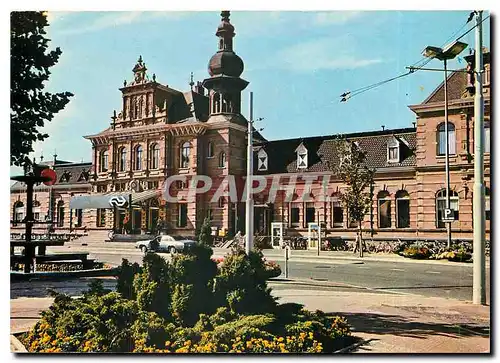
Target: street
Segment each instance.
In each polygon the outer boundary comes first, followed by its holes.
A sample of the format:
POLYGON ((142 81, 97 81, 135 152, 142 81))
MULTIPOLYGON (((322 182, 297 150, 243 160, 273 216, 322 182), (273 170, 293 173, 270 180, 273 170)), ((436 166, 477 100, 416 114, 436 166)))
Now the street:
MULTIPOLYGON (((472 264, 455 264, 407 262, 401 259, 394 262, 373 260, 367 257, 361 261, 330 258, 323 258, 305 257, 294 253, 289 261, 289 279, 309 280, 316 285, 327 285, 324 289, 360 289, 386 293, 413 294, 429 297, 436 297, 449 298, 467 301, 472 300, 472 264)), ((143 254, 132 245, 124 243, 116 244, 103 243, 96 246, 72 246, 71 248, 88 251, 100 261, 118 265, 125 258, 132 262, 141 262, 143 254)), ((272 250, 265 250, 266 259, 278 262, 284 273, 284 263, 282 254, 278 251, 272 250)), ((489 303, 490 272, 489 265, 486 272, 487 296, 487 302, 489 303)), ((215 248, 213 256, 222 256, 229 251, 215 248)), ((171 258, 169 254, 160 253, 167 259, 171 258)))

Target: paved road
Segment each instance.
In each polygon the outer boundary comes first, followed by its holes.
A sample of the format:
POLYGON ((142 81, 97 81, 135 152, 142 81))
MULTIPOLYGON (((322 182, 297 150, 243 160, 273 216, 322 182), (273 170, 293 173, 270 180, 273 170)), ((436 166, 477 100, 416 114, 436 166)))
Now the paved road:
MULTIPOLYGON (((289 261, 289 278, 350 285, 353 288, 369 289, 382 292, 395 292, 405 294, 415 294, 430 297, 442 297, 470 301, 472 297, 472 265, 453 265, 368 261, 359 262, 355 261, 332 260, 323 262, 297 261, 289 261)), ((126 258, 130 261, 140 263, 143 255, 138 251, 116 253, 103 251, 91 253, 101 261, 117 264, 121 263, 121 258, 126 258)), ((489 269, 487 269, 487 287, 490 283, 489 269)), ((278 262, 284 272, 284 261, 278 262)), ((169 254, 160 254, 168 259, 169 254)), ((489 287, 487 293, 487 299, 489 303, 489 287)))

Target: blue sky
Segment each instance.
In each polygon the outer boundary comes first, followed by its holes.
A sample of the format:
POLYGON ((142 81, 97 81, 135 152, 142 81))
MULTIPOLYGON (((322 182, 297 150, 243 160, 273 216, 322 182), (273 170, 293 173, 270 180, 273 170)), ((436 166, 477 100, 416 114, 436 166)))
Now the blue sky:
MULTIPOLYGON (((422 102, 442 80, 442 73, 421 71, 354 97, 346 103, 339 103, 339 95, 345 91, 360 88, 405 72, 405 68, 422 59, 421 52, 426 45, 441 46, 466 23, 469 11, 407 11, 255 12, 236 11, 230 14, 236 33, 234 49, 246 65, 242 75, 250 84, 243 94, 243 114, 248 115, 248 91, 254 91, 254 117, 263 117, 264 136, 270 140, 288 138, 363 131, 380 129, 382 124, 387 128, 410 127, 415 118, 407 106, 422 102)), ((180 90, 187 91, 190 72, 194 72, 195 81, 208 77, 207 63, 218 47, 215 31, 220 21, 219 11, 201 12, 49 12, 51 48, 59 46, 63 52, 59 64, 54 67, 48 86, 49 91, 70 91, 75 94, 70 103, 42 130, 50 134, 50 138, 34 146, 37 161, 42 151, 46 160, 56 150, 60 159, 75 161, 91 161, 91 144, 81 136, 97 133, 107 127, 114 109, 120 110, 122 93, 117 89, 132 78, 132 69, 140 54, 147 65, 149 74, 155 73, 158 81, 180 90)), ((490 27, 487 19, 484 29, 484 44, 489 47, 490 27)), ((461 40, 474 47, 474 30, 461 40)), ((453 61, 449 67, 453 69, 465 65, 453 61)), ((440 61, 432 61, 428 66, 441 67, 440 61)), ((460 35, 472 26, 472 21, 456 35, 460 35)))

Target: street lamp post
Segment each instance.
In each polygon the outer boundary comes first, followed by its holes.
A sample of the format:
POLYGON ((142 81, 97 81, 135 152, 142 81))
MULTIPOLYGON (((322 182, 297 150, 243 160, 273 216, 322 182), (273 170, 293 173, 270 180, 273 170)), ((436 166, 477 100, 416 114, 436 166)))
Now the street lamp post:
POLYGON ((253 185, 252 181, 253 171, 253 92, 250 92, 249 107, 248 133, 247 158, 247 170, 246 189, 246 209, 245 222, 246 237, 245 250, 248 255, 252 249, 253 241, 253 202, 252 189, 253 185))
POLYGON ((446 203, 444 216, 447 228, 447 247, 451 248, 451 222, 450 218, 452 213, 450 206, 450 182, 449 161, 449 157, 448 110, 447 78, 447 60, 450 60, 454 58, 459 54, 467 47, 466 43, 456 41, 442 48, 431 46, 426 47, 423 53, 424 57, 435 58, 443 61, 444 65, 444 103, 445 125, 445 163, 446 185, 446 203))

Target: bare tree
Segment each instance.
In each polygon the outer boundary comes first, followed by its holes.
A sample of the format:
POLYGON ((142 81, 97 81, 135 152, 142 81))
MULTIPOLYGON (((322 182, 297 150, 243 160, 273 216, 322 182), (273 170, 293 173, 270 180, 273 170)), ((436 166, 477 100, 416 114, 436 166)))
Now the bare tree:
POLYGON ((356 222, 358 225, 359 240, 358 238, 360 258, 364 256, 363 255, 362 221, 372 205, 372 188, 374 174, 375 170, 369 168, 366 164, 366 153, 360 149, 358 145, 345 139, 338 139, 334 146, 335 152, 339 159, 333 166, 333 171, 338 178, 345 183, 346 187, 340 192, 340 197, 343 207, 347 209, 349 222, 356 222))

